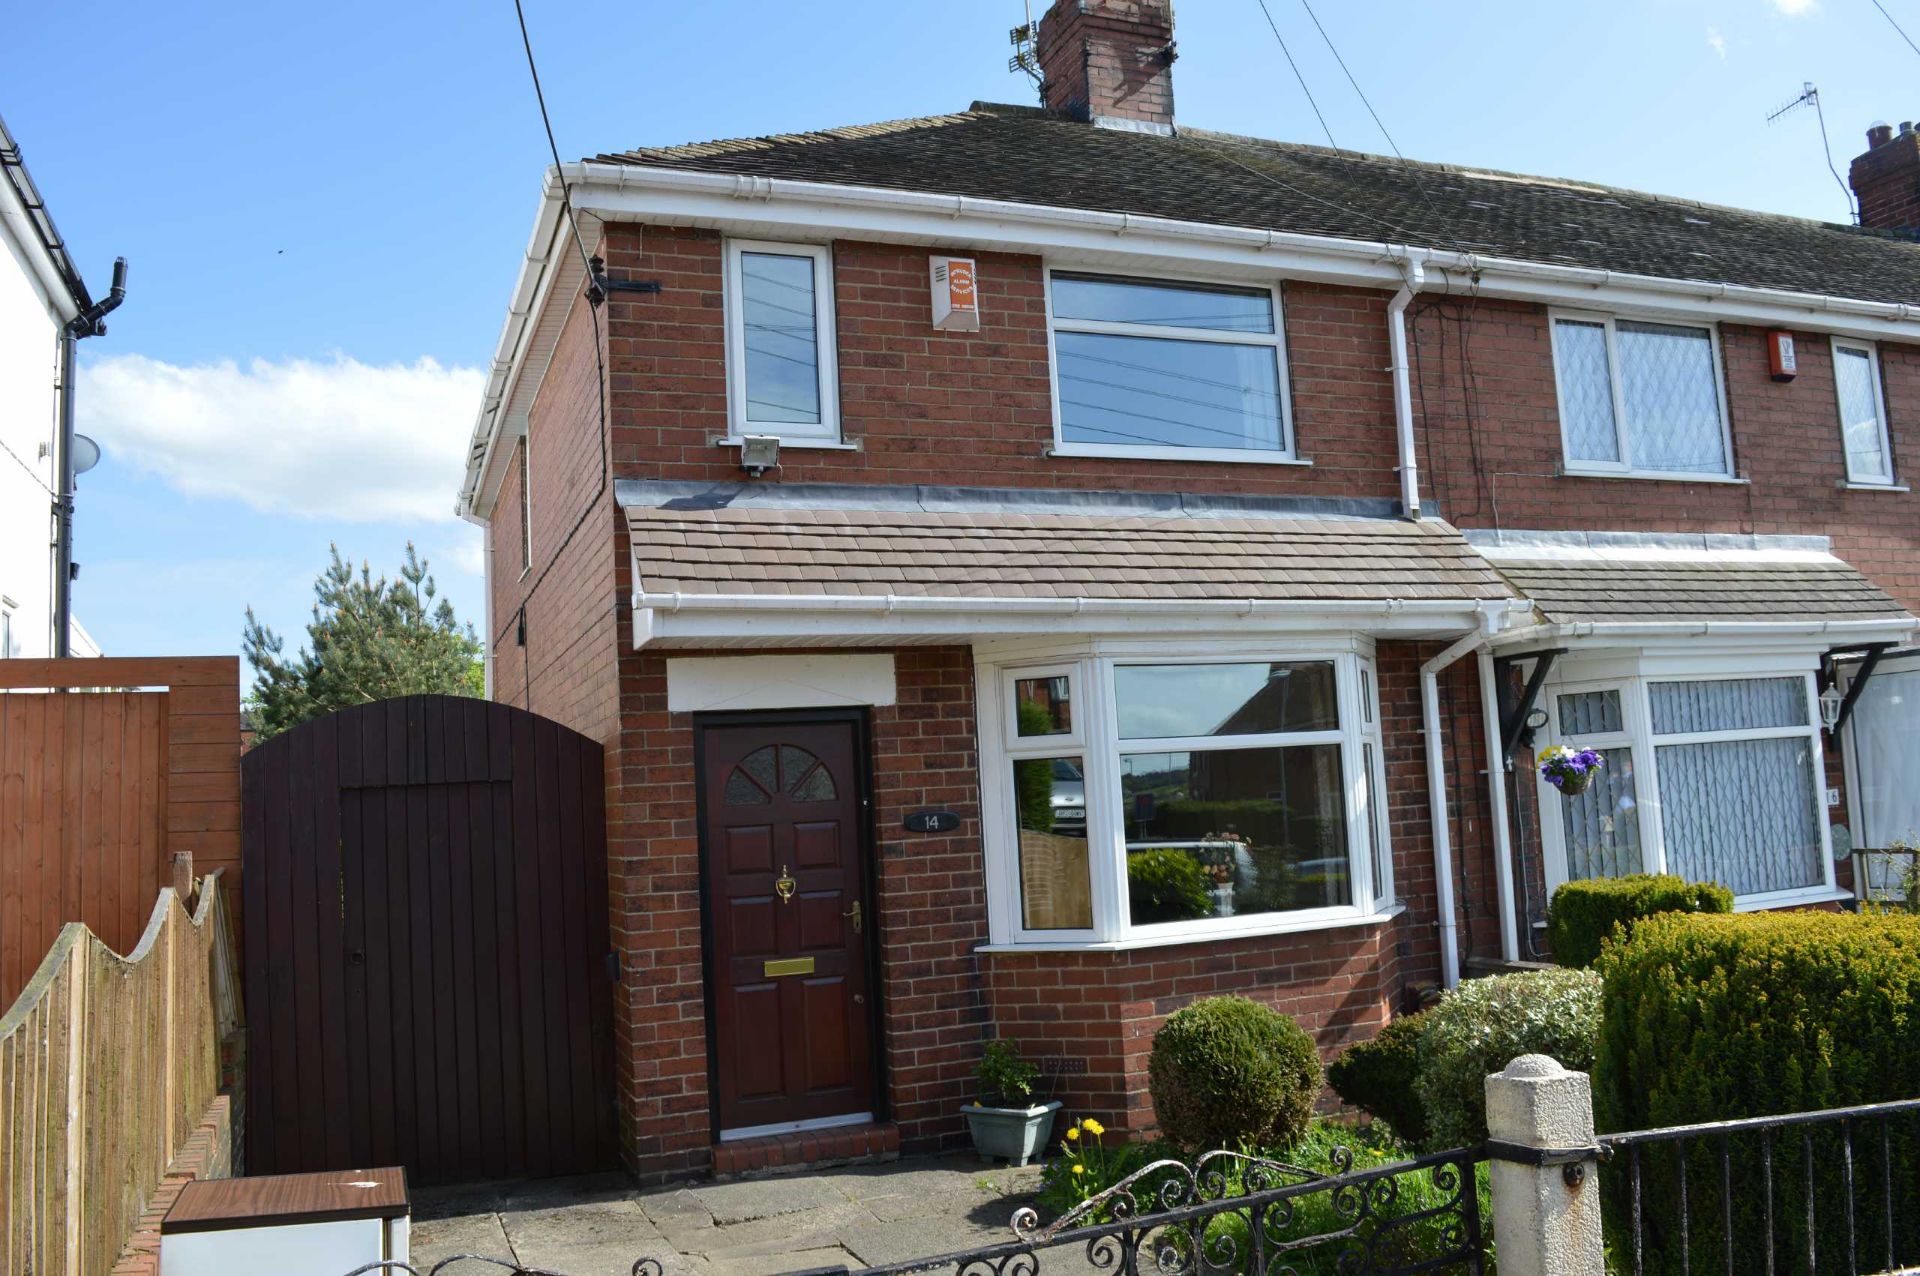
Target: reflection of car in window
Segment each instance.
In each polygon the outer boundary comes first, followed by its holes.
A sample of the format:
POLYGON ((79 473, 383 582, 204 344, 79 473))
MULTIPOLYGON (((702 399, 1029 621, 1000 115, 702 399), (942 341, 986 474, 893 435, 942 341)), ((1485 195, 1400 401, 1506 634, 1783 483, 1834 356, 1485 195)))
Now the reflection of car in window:
POLYGON ((1084 779, 1079 767, 1070 759, 1058 758, 1052 760, 1052 784, 1051 805, 1054 830, 1063 835, 1084 837, 1086 833, 1086 816, 1084 779))

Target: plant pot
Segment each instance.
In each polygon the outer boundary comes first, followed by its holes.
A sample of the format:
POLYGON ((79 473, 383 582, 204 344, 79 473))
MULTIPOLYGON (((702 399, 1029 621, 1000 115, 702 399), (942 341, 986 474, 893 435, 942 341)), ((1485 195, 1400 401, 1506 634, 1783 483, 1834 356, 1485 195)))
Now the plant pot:
POLYGON ((1028 1108, 999 1108, 973 1104, 963 1105, 976 1150, 983 1158, 1003 1158, 1015 1165, 1025 1165, 1046 1146, 1061 1102, 1055 1101, 1028 1108))
POLYGON ((1593 772, 1589 771, 1578 775, 1563 776, 1558 787, 1561 793, 1566 796, 1577 796, 1585 792, 1591 784, 1593 777, 1593 772))

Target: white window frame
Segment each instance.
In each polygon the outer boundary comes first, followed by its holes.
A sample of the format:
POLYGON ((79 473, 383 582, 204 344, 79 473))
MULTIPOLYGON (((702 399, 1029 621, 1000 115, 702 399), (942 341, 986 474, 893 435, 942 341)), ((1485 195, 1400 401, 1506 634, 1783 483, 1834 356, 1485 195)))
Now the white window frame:
MULTIPOLYGON (((1824 805, 1826 763, 1820 713, 1810 656, 1807 661, 1785 662, 1758 659, 1720 663, 1719 668, 1703 669, 1696 664, 1670 663, 1649 657, 1629 664, 1626 672, 1583 673, 1577 660, 1556 671, 1541 693, 1548 718, 1542 744, 1592 745, 1597 748, 1629 747, 1632 753, 1643 873, 1667 873, 1667 848, 1660 794, 1657 747, 1736 740, 1803 737, 1811 741, 1823 881, 1807 888, 1736 896, 1735 910, 1744 911, 1827 901, 1845 896, 1838 890, 1831 848, 1830 817, 1824 805), (1802 682, 1806 699, 1805 725, 1677 734, 1653 733, 1649 689, 1654 682, 1747 680, 1791 677, 1802 682), (1612 689, 1620 692, 1624 732, 1580 735, 1561 732, 1557 700, 1559 695, 1612 689)), ((1534 769, 1548 895, 1569 879, 1560 792, 1540 777, 1534 769)))
POLYGON ((1402 911, 1392 896, 1392 853, 1376 669, 1369 646, 1356 639, 1344 647, 1235 645, 1196 658, 1189 643, 1096 644, 1076 657, 983 662, 976 666, 983 835, 987 871, 991 948, 1118 949, 1297 932, 1384 921, 1402 911), (1129 920, 1120 757, 1125 753, 1189 752, 1305 745, 1336 742, 1340 747, 1352 904, 1265 914, 1136 925, 1129 920), (1235 664, 1330 662, 1334 667, 1339 728, 1310 732, 1120 740, 1114 671, 1118 666, 1235 664), (1030 930, 1024 925, 1012 763, 1021 758, 1079 756, 1087 805, 1087 835, 1094 924, 1085 930, 1030 930), (1015 681, 1064 674, 1072 676, 1073 732, 1020 739, 1016 734, 1015 681), (1365 833, 1372 820, 1387 881, 1374 884, 1365 833), (1371 783, 1362 780, 1363 739, 1375 743, 1371 783), (1360 668, 1366 668, 1374 703, 1363 709, 1360 668))
POLYGON ((1129 274, 1062 261, 1048 261, 1043 271, 1043 298, 1048 328, 1048 360, 1053 419, 1052 456, 1091 457, 1292 465, 1309 465, 1311 461, 1300 458, 1291 403, 1291 386, 1282 291, 1280 283, 1185 276, 1129 274), (1195 448, 1166 445, 1071 442, 1065 439, 1057 335, 1061 331, 1271 348, 1275 354, 1283 446, 1275 451, 1233 448, 1195 448), (1180 287, 1207 288, 1244 293, 1267 291, 1275 324, 1273 333, 1248 333, 1214 329, 1055 318, 1053 280, 1060 274, 1180 287))
POLYGON ((1831 341, 1836 409, 1841 435, 1842 455, 1847 481, 1850 485, 1866 487, 1889 488, 1898 486, 1897 471, 1891 447, 1888 416, 1877 343, 1834 336, 1831 341), (1846 438, 1846 406, 1841 396, 1838 372, 1841 351, 1863 353, 1868 361, 1869 377, 1873 392, 1882 454, 1887 460, 1887 473, 1883 476, 1857 474, 1854 469, 1852 453, 1846 438))
POLYGON ((519 544, 521 555, 520 579, 524 580, 530 571, 533 561, 531 518, 531 501, 530 432, 521 434, 518 451, 519 506, 520 524, 519 544))
POLYGON ((12 657, 12 629, 14 614, 14 607, 10 599, 0 600, 0 660, 12 657))
POLYGON ((1585 477, 1619 477, 1670 481, 1738 483, 1731 429, 1720 335, 1717 323, 1692 321, 1668 316, 1629 312, 1594 312, 1550 307, 1548 316, 1564 474, 1585 477), (1633 464, 1633 430, 1626 413, 1615 324, 1620 320, 1704 331, 1709 337, 1725 470, 1721 472, 1689 472, 1640 469, 1633 464), (1618 462, 1573 459, 1568 432, 1567 394, 1563 380, 1559 325, 1562 321, 1599 325, 1604 328, 1618 462))
POLYGON ((834 307, 835 275, 831 248, 826 245, 741 239, 727 239, 724 250, 724 302, 729 420, 729 437, 721 442, 737 443, 749 435, 775 435, 787 446, 840 446, 841 428, 837 382, 838 346, 834 307), (755 420, 752 416, 746 382, 743 255, 749 253, 808 258, 813 262, 817 366, 821 420, 818 424, 755 420))

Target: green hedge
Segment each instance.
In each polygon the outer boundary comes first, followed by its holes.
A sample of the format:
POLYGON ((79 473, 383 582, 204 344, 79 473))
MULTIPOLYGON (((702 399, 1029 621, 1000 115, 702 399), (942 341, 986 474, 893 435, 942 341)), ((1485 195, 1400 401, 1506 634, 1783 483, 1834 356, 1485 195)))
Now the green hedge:
POLYGON ((1426 1020, 1426 1011, 1393 1019, 1372 1040, 1348 1047, 1327 1069, 1327 1081, 1343 1101, 1385 1122, 1400 1139, 1417 1146, 1426 1142, 1429 1124, 1416 1087, 1422 1059, 1421 1040, 1426 1020))
MULTIPOLYGON (((1728 917, 1669 914, 1642 921, 1602 955, 1603 1029, 1594 1072, 1596 1112, 1601 1130, 1615 1131, 1793 1112, 1920 1097, 1920 917, 1791 912, 1728 917)), ((1772 1213, 1776 1254, 1805 1254, 1807 1207, 1803 1163, 1814 1166, 1815 1239, 1829 1246, 1844 1224, 1846 1167, 1851 1169, 1855 1211, 1878 1239, 1866 1255, 1884 1260, 1882 1129, 1876 1122, 1856 1122, 1853 1158, 1844 1156, 1839 1127, 1818 1129, 1810 1152, 1794 1130, 1775 1135, 1772 1213)), ((1730 1146, 1737 1270, 1757 1270, 1766 1233, 1760 1137, 1743 1135, 1730 1146)), ((1695 1270, 1719 1270, 1723 1262, 1718 1139, 1696 1145, 1687 1172, 1695 1270)), ((1653 1270, 1678 1269, 1677 1166, 1664 1147, 1643 1156, 1643 1200, 1662 1203, 1646 1215, 1650 1247, 1665 1257, 1653 1270)), ((1895 1198, 1909 1200, 1920 1162, 1920 1123, 1907 1118, 1886 1128, 1895 1198)), ((1896 1210, 1896 1265, 1920 1259, 1920 1210, 1896 1210)), ((1610 1208, 1626 1208, 1616 1189, 1610 1208)))
POLYGON ((1426 1144, 1443 1149, 1486 1139, 1484 1081, 1487 1074, 1502 1070, 1516 1056, 1533 1053, 1551 1055, 1569 1069, 1590 1069, 1599 1028, 1601 981, 1591 970, 1545 969, 1465 981, 1428 1011, 1420 1042, 1422 1056, 1416 1086, 1430 1128, 1426 1144))
POLYGON ((1129 852, 1127 859, 1129 905, 1133 924, 1145 924, 1195 919, 1210 916, 1213 910, 1211 891, 1212 880, 1204 866, 1182 848, 1150 848, 1129 852))
POLYGON ((1589 967, 1598 959, 1602 943, 1612 937, 1617 926, 1629 926, 1639 920, 1662 912, 1732 913, 1733 892, 1715 883, 1690 883, 1675 875, 1638 874, 1616 878, 1572 881, 1555 890, 1548 911, 1548 929, 1555 960, 1562 966, 1589 967))
POLYGON ((1197 1001, 1172 1014, 1154 1036, 1149 1058, 1149 1085, 1156 1121, 1167 1139, 1192 1153, 1249 1146, 1286 1150, 1302 1138, 1323 1083, 1323 1071, 1313 1039, 1294 1020, 1266 1005, 1236 996, 1216 996, 1197 1001))

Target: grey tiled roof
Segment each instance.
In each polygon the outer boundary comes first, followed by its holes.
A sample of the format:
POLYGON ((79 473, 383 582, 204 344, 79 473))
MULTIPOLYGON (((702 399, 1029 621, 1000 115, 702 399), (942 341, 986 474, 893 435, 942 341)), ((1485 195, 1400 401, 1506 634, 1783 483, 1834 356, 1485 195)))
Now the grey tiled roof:
POLYGON ((1496 557, 1493 562, 1510 583, 1533 602, 1551 623, 1711 619, 1729 621, 1771 621, 1896 619, 1907 614, 1905 608, 1854 568, 1840 561, 1564 559, 1496 557))
POLYGON ((1490 172, 1191 129, 1172 137, 1095 127, 1024 108, 977 103, 965 112, 842 129, 604 154, 599 161, 937 193, 1394 243, 1676 279, 1777 288, 1864 300, 1920 303, 1920 244, 1855 228, 1571 181, 1490 172))
POLYGON ((1388 519, 1257 517, 1221 519, 781 508, 682 509, 630 506, 626 509, 642 590, 654 593, 1126 599, 1232 599, 1343 601, 1496 599, 1514 596, 1498 575, 1452 527, 1438 521, 1412 522, 1388 519))

